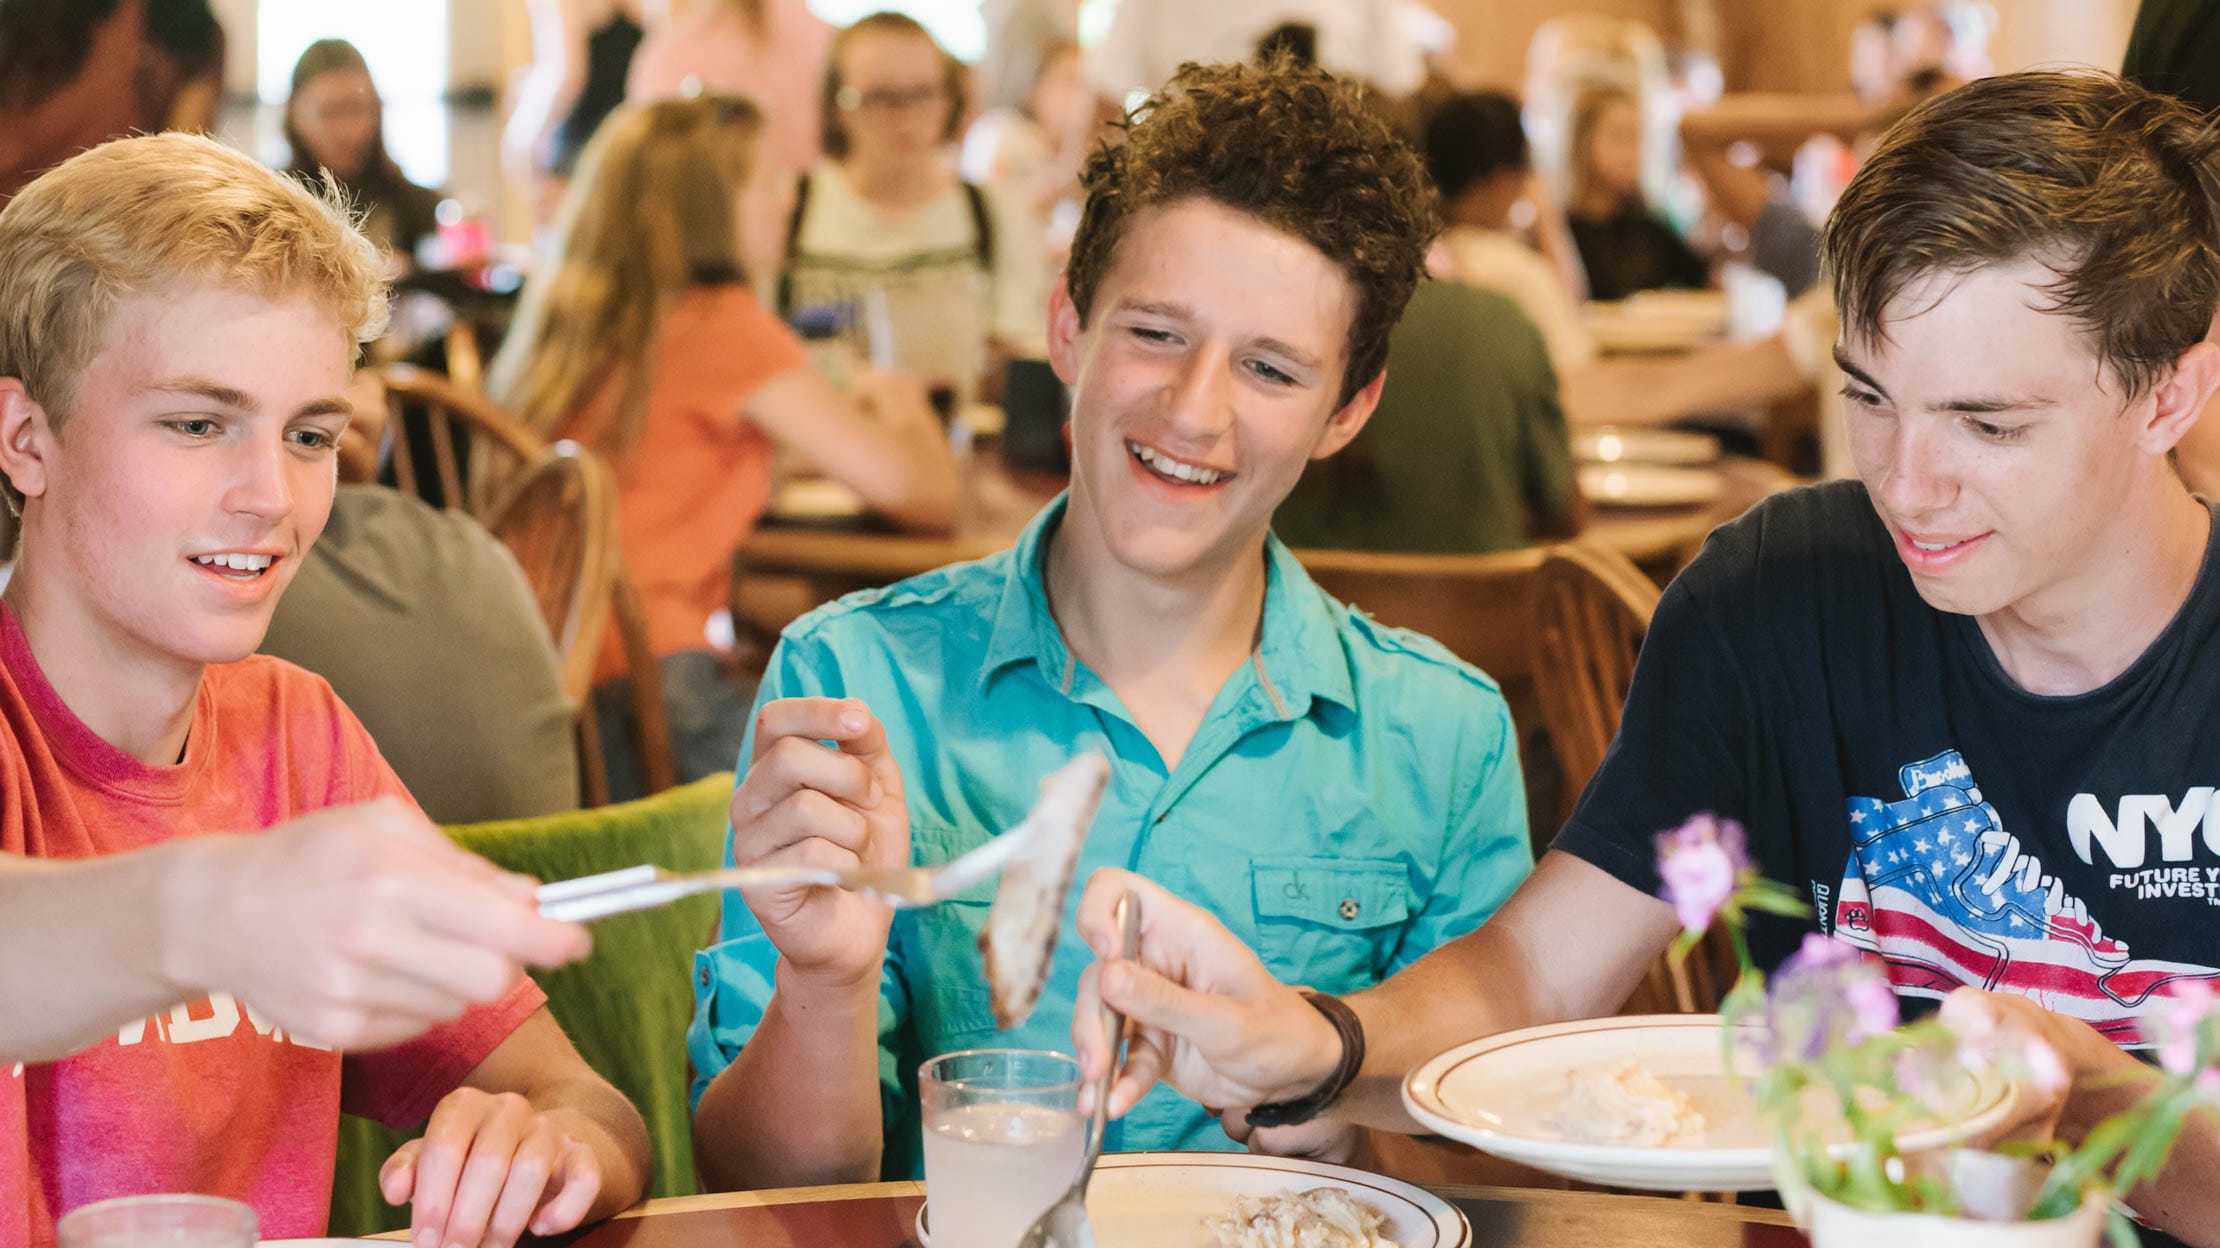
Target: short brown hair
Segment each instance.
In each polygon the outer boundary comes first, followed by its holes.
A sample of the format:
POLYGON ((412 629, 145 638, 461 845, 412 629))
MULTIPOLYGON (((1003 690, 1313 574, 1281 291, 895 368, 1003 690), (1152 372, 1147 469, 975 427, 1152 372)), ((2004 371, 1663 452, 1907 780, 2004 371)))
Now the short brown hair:
POLYGON ((961 128, 967 100, 967 69, 963 63, 943 49, 927 28, 916 20, 900 12, 884 11, 867 15, 835 34, 827 51, 820 103, 821 144, 827 156, 837 160, 845 158, 851 146, 839 98, 844 85, 840 75, 840 62, 846 48, 857 36, 872 32, 913 36, 932 46, 942 63, 944 92, 949 110, 942 141, 954 141, 961 128))
MULTIPOLYGON (((324 304, 339 329, 358 344, 378 337, 387 323, 387 296, 378 249, 353 227, 329 186, 326 199, 233 149, 199 136, 170 133, 114 140, 77 155, 34 181, 0 211, 0 376, 18 378, 58 428, 73 408, 79 377, 104 344, 116 306, 127 295, 157 291, 174 282, 195 282, 274 296, 304 293, 324 304)), ((13 485, 0 478, 0 491, 11 505, 21 506, 13 485)))
POLYGON ((2138 397, 2164 376, 2184 350, 2205 337, 2220 298, 2220 140, 2213 125, 2180 103, 2103 72, 2026 72, 1976 81, 1919 106, 1892 129, 1841 196, 1825 228, 1821 247, 1846 335, 1854 341, 1885 341, 1884 319, 1897 295, 1916 280, 2034 259, 2057 274, 2043 292, 2087 334, 2102 368, 2119 380, 2126 398, 2138 397))
POLYGON ((1359 297, 1348 335, 1348 360, 1339 402, 1345 403, 1385 368, 1390 333, 1424 271, 1424 256, 1437 228, 1434 194, 1417 154, 1368 106, 1361 84, 1282 61, 1269 66, 1187 63, 1152 97, 1127 117, 1124 142, 1100 149, 1082 173, 1087 197, 1068 260, 1066 287, 1083 324, 1131 219, 1144 209, 1198 197, 1244 212, 1311 245, 1343 269, 1359 297))

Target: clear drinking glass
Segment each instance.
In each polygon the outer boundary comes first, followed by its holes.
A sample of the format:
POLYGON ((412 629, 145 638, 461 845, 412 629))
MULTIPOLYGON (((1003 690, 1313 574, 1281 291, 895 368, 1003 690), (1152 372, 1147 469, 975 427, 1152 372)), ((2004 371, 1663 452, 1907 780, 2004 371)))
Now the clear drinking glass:
POLYGON ((1075 1058, 1039 1050, 983 1049, 952 1053, 924 1062, 919 1075, 929 1232, 936 1248, 1013 1248, 1035 1219, 1062 1195, 1075 1176, 1084 1147, 1084 1123, 1075 1107, 1080 1075, 1075 1058))
POLYGON ((63 1216, 56 1225, 60 1248, 253 1248, 259 1235, 255 1210, 240 1202, 212 1196, 165 1194, 118 1198, 83 1206, 63 1216))

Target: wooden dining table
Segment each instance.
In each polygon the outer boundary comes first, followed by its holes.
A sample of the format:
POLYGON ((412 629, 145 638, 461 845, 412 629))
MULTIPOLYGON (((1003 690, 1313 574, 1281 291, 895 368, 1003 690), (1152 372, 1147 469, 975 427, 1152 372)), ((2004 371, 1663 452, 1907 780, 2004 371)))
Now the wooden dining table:
MULTIPOLYGON (((575 1238, 571 1248, 915 1248, 915 1219, 924 1196, 921 1182, 890 1183, 686 1197, 646 1202, 575 1238)), ((1461 1209, 1472 1224, 1474 1248, 1804 1248, 1806 1242, 1781 1211, 1647 1196, 1500 1187, 1442 1186, 1430 1189, 1461 1209)))
MULTIPOLYGON (((962 466, 963 501, 954 533, 936 536, 905 534, 861 522, 800 521, 771 512, 741 548, 738 566, 744 575, 803 577, 814 583, 817 602, 854 590, 890 584, 951 563, 982 558, 1009 547, 1032 518, 1068 483, 1061 474, 1010 471, 991 451, 969 455, 962 466)), ((1701 504, 1660 507, 1593 506, 1582 537, 1610 547, 1662 579, 1668 577, 1711 529, 1798 480, 1768 461, 1728 457, 1713 467, 1721 482, 1718 498, 1701 504)))

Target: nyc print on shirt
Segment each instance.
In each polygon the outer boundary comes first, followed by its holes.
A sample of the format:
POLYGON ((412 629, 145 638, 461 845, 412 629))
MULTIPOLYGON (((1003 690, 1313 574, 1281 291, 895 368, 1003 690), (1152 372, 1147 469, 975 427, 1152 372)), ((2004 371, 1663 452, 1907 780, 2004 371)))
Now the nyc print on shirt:
MULTIPOLYGON (((1847 802, 1853 841, 1832 916, 1837 937, 1881 955, 1900 994, 1939 999, 1963 984, 2025 996, 2052 1012, 2082 1020, 2121 1045, 2143 1044, 2135 1015, 2155 995, 2180 980, 2220 978, 2212 967, 2135 956, 2125 941, 2105 935, 2080 895, 2094 870, 2105 870, 2108 891, 2133 896, 2139 904, 2220 904, 2220 865, 2187 865, 2141 870, 2155 821, 2164 859, 2186 861, 2210 806, 2211 788, 2193 790, 2178 812, 2162 798, 2125 797, 2113 817, 2094 794, 2076 794, 2063 815, 2075 861, 2068 868, 2078 879, 2071 885, 2021 846, 1955 750, 1902 767, 1900 798, 1853 796, 1847 802)), ((2220 863, 2207 843, 2207 862, 2220 863)))

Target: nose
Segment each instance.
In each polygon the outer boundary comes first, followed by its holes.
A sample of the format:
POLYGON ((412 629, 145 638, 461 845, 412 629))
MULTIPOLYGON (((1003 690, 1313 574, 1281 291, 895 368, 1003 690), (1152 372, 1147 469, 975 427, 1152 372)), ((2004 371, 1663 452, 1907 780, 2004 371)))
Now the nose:
POLYGON ((232 473, 223 496, 223 506, 227 513, 251 517, 267 522, 275 522, 290 513, 294 503, 292 472, 294 462, 281 440, 273 440, 267 444, 256 442, 242 446, 232 467, 232 473))
POLYGON ((1907 521, 1939 513, 1953 501, 1958 487, 1949 467, 1941 438, 1924 427, 1924 421, 1902 418, 1894 423, 1890 432, 1884 480, 1879 484, 1878 494, 1891 515, 1907 521))
POLYGON ((1232 374, 1229 350, 1218 344, 1207 340, 1185 356, 1165 393, 1164 414, 1172 430, 1193 442, 1210 442, 1231 425, 1232 374))

